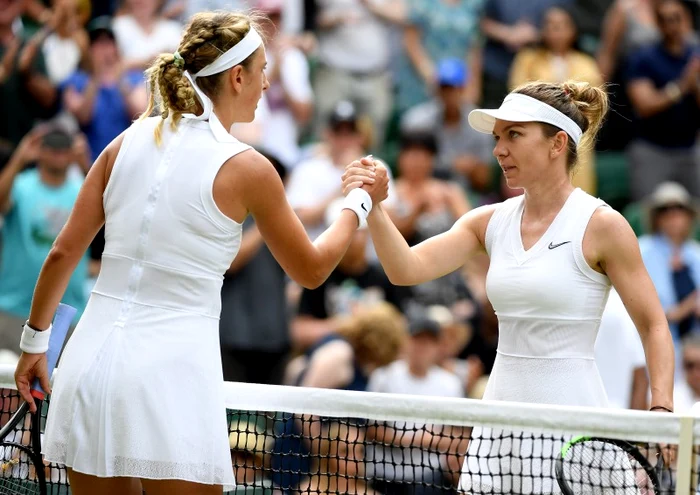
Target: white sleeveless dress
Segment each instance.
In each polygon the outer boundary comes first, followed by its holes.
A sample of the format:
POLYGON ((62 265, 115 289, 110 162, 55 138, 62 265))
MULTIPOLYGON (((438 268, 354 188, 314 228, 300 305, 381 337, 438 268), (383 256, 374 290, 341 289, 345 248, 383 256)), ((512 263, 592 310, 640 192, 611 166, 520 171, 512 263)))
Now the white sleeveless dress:
POLYGON ((215 132, 208 122, 185 118, 173 133, 168 120, 163 127, 163 143, 156 147, 153 131, 160 117, 135 123, 127 130, 103 198, 106 219, 105 244, 101 271, 85 311, 63 354, 54 386, 46 428, 43 452, 47 460, 67 465, 79 472, 102 477, 124 476, 155 479, 178 479, 208 484, 221 484, 230 490, 235 484, 230 455, 219 342, 220 291, 224 274, 240 247, 241 225, 225 216, 216 206, 211 187, 220 168, 229 158, 249 148, 224 132, 215 132))
MULTIPOLYGON (((594 346, 602 314, 610 289, 609 279, 589 266, 583 255, 582 241, 591 216, 604 202, 576 188, 543 236, 526 252, 523 247, 520 229, 524 205, 523 196, 510 199, 499 205, 491 218, 486 231, 486 248, 491 260, 485 288, 499 320, 499 338, 497 356, 483 398, 489 400, 566 405, 608 407, 607 397, 594 360, 594 346)), ((530 494, 560 493, 554 478, 554 455, 561 449, 561 442, 529 439, 526 432, 520 440, 518 433, 474 428, 459 486, 467 493, 530 494)))

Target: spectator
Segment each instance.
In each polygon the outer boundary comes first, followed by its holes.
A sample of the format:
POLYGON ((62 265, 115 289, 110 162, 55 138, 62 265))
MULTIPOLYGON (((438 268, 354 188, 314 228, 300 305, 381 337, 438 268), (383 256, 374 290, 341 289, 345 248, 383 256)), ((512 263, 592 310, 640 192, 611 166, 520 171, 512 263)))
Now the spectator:
MULTIPOLYGON (((273 465, 277 484, 282 487, 299 487, 299 493, 347 493, 370 494, 366 487, 364 458, 365 420, 345 420, 313 418, 306 415, 301 422, 288 419, 279 424, 274 448, 273 465), (310 477, 304 479, 296 473, 311 473, 310 477), (293 452, 300 454, 297 458, 287 455, 293 452)), ((406 328, 402 314, 393 306, 387 303, 380 303, 368 308, 359 309, 356 314, 346 319, 331 333, 288 365, 287 383, 303 386, 361 391, 366 390, 368 378, 374 370, 395 361, 405 342, 406 328)))
POLYGON ((478 39, 478 25, 481 14, 482 1, 426 0, 412 0, 409 4, 407 24, 404 34, 404 46, 406 53, 403 64, 399 72, 398 82, 397 105, 401 112, 432 98, 437 86, 437 65, 442 58, 458 58, 466 61, 470 68, 471 78, 463 95, 469 103, 476 104, 481 96, 481 48, 478 39))
POLYGON ((121 59, 110 19, 102 16, 92 21, 89 26, 89 37, 90 43, 87 62, 87 71, 79 70, 68 79, 64 85, 63 102, 64 106, 78 121, 88 140, 93 162, 105 147, 131 124, 132 120, 143 108, 144 102, 140 101, 138 88, 143 78, 139 73, 124 73, 121 59))
POLYGON ((521 49, 538 41, 541 23, 544 14, 551 6, 572 4, 572 0, 530 0, 526 1, 510 0, 486 0, 484 16, 481 22, 481 28, 486 38, 483 54, 483 94, 482 105, 486 107, 498 107, 508 92, 508 79, 511 65, 516 53, 521 49))
MULTIPOLYGON (((539 47, 525 48, 516 55, 510 72, 509 85, 511 90, 524 83, 538 80, 559 83, 569 80, 585 81, 593 85, 601 85, 603 81, 595 61, 592 57, 578 50, 578 35, 576 22, 572 10, 562 7, 557 6, 549 8, 545 13, 541 34, 541 43, 539 47)), ((579 187, 591 195, 596 195, 596 180, 593 150, 588 150, 580 154, 573 182, 574 186, 579 187)))
MULTIPOLYGON (((25 319, 29 313, 35 283, 44 261, 53 243, 66 221, 76 200, 83 181, 68 175, 68 169, 75 160, 72 136, 58 127, 50 127, 46 129, 37 128, 23 139, 10 161, 0 174, 0 203, 3 207, 5 221, 2 229, 3 245, 0 267, 0 310, 25 319), (36 161, 36 168, 24 170, 27 166, 36 161)), ((87 271, 87 261, 85 258, 75 270, 64 295, 62 301, 77 308, 79 317, 85 307, 86 302, 84 287, 87 271)))
MULTIPOLYGON (((311 239, 315 239, 323 230, 325 214, 329 204, 343 195, 339 185, 346 165, 354 160, 361 158, 366 151, 364 147, 364 138, 360 126, 361 117, 356 106, 348 100, 338 101, 329 117, 323 141, 313 150, 313 155, 299 163, 291 173, 288 191, 289 201, 306 228, 311 239)), ((391 206, 394 196, 390 182, 389 198, 382 203, 391 206)))
POLYGON ((45 61, 36 44, 28 43, 21 27, 20 16, 23 6, 22 0, 3 0, 0 6, 0 106, 3 110, 0 120, 0 146, 11 148, 17 145, 32 127, 38 119, 49 117, 53 112, 57 97, 57 91, 46 75, 45 61))
POLYGON ((601 320, 600 326, 595 344, 595 360, 608 397, 610 406, 617 408, 647 410, 649 386, 644 350, 636 328, 627 311, 619 295, 615 290, 611 289, 601 320))
POLYGON ((700 119, 700 49, 692 34, 692 17, 689 7, 681 0, 658 0, 655 12, 661 35, 661 41, 641 50, 632 56, 629 67, 627 91, 638 118, 636 138, 628 147, 628 156, 630 164, 632 193, 635 200, 641 199, 651 193, 658 183, 671 180, 682 183, 694 197, 700 196, 700 151, 697 141, 700 119))
POLYGON ((656 189, 650 200, 650 212, 651 234, 640 238, 640 247, 644 262, 653 282, 668 319, 672 335, 677 346, 681 338, 692 331, 696 324, 699 311, 698 302, 700 282, 700 244, 690 238, 696 213, 696 209, 690 196, 684 187, 676 183, 662 183, 656 189))
POLYGON ((265 93, 256 113, 255 122, 248 124, 236 124, 231 132, 241 140, 252 145, 256 144, 275 155, 289 168, 295 167, 300 158, 299 139, 303 130, 313 115, 313 93, 309 73, 309 65, 303 52, 297 47, 295 38, 285 35, 281 32, 284 10, 284 0, 258 0, 257 9, 268 16, 269 22, 263 23, 267 40, 266 48, 267 64, 266 74, 270 85, 265 93))
POLYGON ((165 18, 161 15, 162 4, 161 0, 124 0, 125 13, 116 17, 113 26, 118 46, 121 53, 126 70, 135 70, 140 72, 147 68, 154 57, 164 52, 174 52, 179 45, 182 29, 179 23, 165 18))
POLYGON ((54 7, 53 18, 49 25, 53 31, 45 39, 41 46, 47 66, 48 75, 52 83, 58 87, 71 75, 77 70, 79 66, 86 58, 89 45, 88 36, 80 21, 80 12, 76 0, 58 0, 54 7))
POLYGON ((627 57, 647 45, 656 42, 659 38, 654 9, 654 0, 615 0, 612 6, 607 12, 603 21, 603 27, 600 48, 597 54, 597 60, 600 71, 605 79, 609 81, 615 80, 620 64, 624 67, 627 57))
POLYGON ((433 169, 438 153, 436 138, 430 133, 407 133, 402 136, 398 161, 399 177, 396 181, 397 206, 394 220, 399 230, 411 245, 415 244, 448 230, 459 218, 470 210, 470 205, 464 193, 457 183, 433 177, 433 169))
MULTIPOLYGON (((298 350, 305 350, 337 331, 342 320, 366 307, 371 307, 384 300, 400 311, 410 295, 410 289, 392 285, 382 270, 368 261, 366 251, 368 236, 367 228, 360 228, 356 232, 350 246, 338 266, 324 283, 316 289, 303 289, 297 313, 291 324, 291 335, 293 346, 298 350)), ((328 208, 327 224, 340 213, 342 206, 341 200, 332 203, 328 208)))
MULTIPOLYGON (((283 369, 289 349, 289 339, 288 318, 285 295, 286 275, 264 243, 253 219, 249 217, 243 225, 243 234, 238 252, 224 279, 221 293, 222 305, 220 324, 220 338, 224 380, 229 381, 272 384, 282 384, 283 369)), ((274 156, 266 154, 284 182, 286 174, 284 167, 274 156)))
POLYGON ((680 414, 690 414, 694 404, 700 402, 700 336, 696 334, 685 338, 682 344, 682 364, 683 378, 676 381, 674 388, 674 411, 680 414))
MULTIPOLYGON (((374 483, 374 487, 386 494, 398 495, 412 493, 425 495, 445 492, 440 488, 444 484, 440 454, 425 451, 444 434, 438 426, 413 423, 398 422, 379 427, 374 435, 382 440, 376 448, 372 449, 371 466, 373 470, 372 477, 382 480, 374 483), (380 448, 381 444, 389 444, 380 448)), ((460 398, 464 396, 464 390, 458 377, 438 365, 440 354, 440 326, 438 322, 424 317, 411 321, 409 338, 405 357, 372 372, 367 389, 372 392, 460 398)), ((457 480, 449 480, 449 484, 457 480)))
POLYGON ((317 16, 318 44, 318 66, 315 72, 314 84, 316 103, 315 133, 319 137, 338 100, 352 100, 358 107, 360 112, 371 119, 374 143, 383 143, 386 125, 391 111, 393 102, 389 64, 388 31, 381 18, 370 9, 365 0, 319 0, 317 16))
POLYGON ((461 383, 465 395, 470 396, 473 386, 484 374, 484 366, 478 356, 472 355, 465 358, 461 357, 469 342, 473 339, 474 331, 469 320, 455 318, 453 312, 445 306, 433 305, 425 309, 427 318, 435 321, 440 325, 439 352, 438 365, 447 371, 457 376, 461 383))
POLYGON ((466 63, 459 58, 450 58, 439 61, 436 67, 438 88, 435 98, 412 108, 403 115, 401 122, 402 132, 426 131, 436 134, 439 152, 435 164, 435 175, 444 179, 459 179, 471 189, 484 190, 490 184, 492 153, 494 142, 493 137, 475 131, 468 123, 468 113, 476 107, 464 99, 463 95, 470 77, 466 63))

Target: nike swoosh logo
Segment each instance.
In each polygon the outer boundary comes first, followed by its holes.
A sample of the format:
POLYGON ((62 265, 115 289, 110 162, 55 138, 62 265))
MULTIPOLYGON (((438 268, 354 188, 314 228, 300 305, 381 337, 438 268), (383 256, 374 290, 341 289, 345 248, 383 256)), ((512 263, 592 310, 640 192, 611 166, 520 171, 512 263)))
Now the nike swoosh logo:
POLYGON ((556 244, 553 244, 551 241, 548 247, 551 250, 566 244, 572 242, 570 241, 567 241, 556 244))
POLYGON ((363 211, 367 212, 366 208, 364 204, 365 203, 361 203, 361 207, 363 211))

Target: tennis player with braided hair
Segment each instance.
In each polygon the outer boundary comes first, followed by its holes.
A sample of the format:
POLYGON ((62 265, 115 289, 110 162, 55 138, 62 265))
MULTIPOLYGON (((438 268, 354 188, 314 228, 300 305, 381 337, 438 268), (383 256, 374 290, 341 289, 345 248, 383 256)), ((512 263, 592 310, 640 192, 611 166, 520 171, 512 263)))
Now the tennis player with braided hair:
MULTIPOLYGON (((611 283, 619 293, 642 338, 650 377, 652 410, 672 411, 674 361, 672 340, 664 313, 641 258, 637 240, 627 221, 605 203, 572 186, 571 179, 581 148, 591 146, 609 105, 605 91, 586 83, 568 82, 560 84, 532 82, 515 89, 504 100, 499 110, 473 110, 468 121, 478 131, 494 134, 496 143, 493 153, 502 168, 509 187, 524 189, 524 194, 501 203, 477 208, 460 218, 450 230, 410 248, 379 204, 368 217, 368 226, 380 261, 393 284, 414 285, 435 279, 462 267, 470 256, 485 249, 491 260, 486 282, 487 293, 499 319, 498 353, 483 399, 585 406, 607 406, 607 398, 594 361, 594 344, 611 283)), ((557 493, 553 483, 553 460, 537 459, 537 447, 523 445, 523 455, 507 456, 509 438, 488 441, 475 428, 461 481, 462 488, 468 493, 557 493)), ((346 183, 356 182, 369 172, 353 164, 346 170, 346 183)), ((541 448, 545 457, 557 451, 541 448)))
MULTIPOLYGON (((344 254, 355 231, 375 204, 386 198, 388 187, 387 171, 378 165, 375 177, 365 177, 366 190, 352 189, 344 200, 345 211, 313 244, 286 200, 282 183, 271 162, 227 133, 233 122, 250 122, 267 83, 265 75, 266 55, 254 18, 234 13, 204 13, 194 16, 176 53, 161 55, 149 70, 150 88, 162 98, 162 116, 140 119, 105 149, 91 169, 71 215, 42 268, 23 335, 47 341, 50 322, 74 268, 103 223, 106 242, 100 274, 84 314, 64 352, 53 391, 44 442, 45 459, 68 466, 72 494, 81 495, 152 495, 218 495, 235 485, 229 448, 218 330, 223 276, 240 247, 242 222, 251 213, 270 250, 292 279, 307 287, 316 287, 326 279, 344 254)), ((22 355, 16 371, 17 388, 28 401, 28 385, 35 376, 46 376, 45 356, 34 346, 22 355)), ((145 115, 149 115, 154 105, 153 95, 145 115)))

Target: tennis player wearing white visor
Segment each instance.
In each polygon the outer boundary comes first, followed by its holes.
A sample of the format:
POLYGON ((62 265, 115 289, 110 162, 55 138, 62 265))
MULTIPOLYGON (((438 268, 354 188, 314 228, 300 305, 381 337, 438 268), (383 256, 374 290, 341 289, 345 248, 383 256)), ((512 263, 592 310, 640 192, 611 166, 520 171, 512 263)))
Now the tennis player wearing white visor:
POLYGON ((154 100, 141 118, 106 148, 90 170, 74 208, 42 268, 22 340, 23 352, 15 375, 19 390, 25 395, 34 376, 46 376, 45 354, 52 317, 74 268, 103 223, 106 241, 101 271, 85 312, 64 351, 51 398, 44 444, 44 459, 66 465, 73 495, 177 495, 214 495, 233 488, 235 484, 230 454, 219 340, 222 278, 240 248, 242 223, 250 213, 267 245, 287 274, 302 286, 313 288, 321 284, 337 265, 373 204, 387 198, 388 181, 385 169, 378 165, 367 190, 352 189, 344 200, 339 216, 313 244, 287 201, 279 174, 265 157, 226 132, 234 122, 250 122, 268 81, 265 76, 266 54, 254 18, 241 13, 219 12, 196 14, 185 31, 177 52, 159 55, 148 72, 151 90, 162 97, 161 115, 150 118, 154 100))
MULTIPOLYGON (((510 188, 524 188, 524 194, 501 203, 476 208, 459 219, 450 230, 410 248, 379 204, 368 217, 368 225, 379 259, 392 283, 400 285, 418 285, 461 268, 472 255, 485 249, 491 260, 486 282, 487 294, 499 319, 498 354, 484 395, 484 399, 584 406, 607 406, 607 398, 594 361, 594 344, 611 283, 619 293, 642 338, 650 375, 653 410, 673 411, 673 346, 666 318, 642 261, 635 235, 624 218, 605 203, 572 186, 571 179, 581 148, 592 145, 608 106, 607 95, 602 89, 578 82, 555 84, 535 82, 520 86, 507 96, 499 110, 474 110, 469 116, 470 125, 482 132, 494 134, 496 143, 493 153, 501 167, 510 188)), ((556 445, 514 445, 507 437, 490 442, 491 432, 474 429, 461 480, 461 488, 468 493, 556 493, 553 461, 556 445)), ((345 183, 356 183, 369 172, 350 164, 345 183)))

